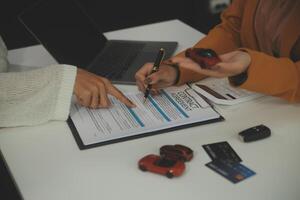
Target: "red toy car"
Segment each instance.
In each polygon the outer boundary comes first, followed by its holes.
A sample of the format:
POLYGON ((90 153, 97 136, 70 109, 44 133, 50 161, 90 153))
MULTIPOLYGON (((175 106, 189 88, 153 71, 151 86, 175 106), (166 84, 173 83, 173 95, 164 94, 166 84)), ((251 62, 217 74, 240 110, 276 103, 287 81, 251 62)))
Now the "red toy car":
POLYGON ((148 171, 164 175, 168 177, 169 178, 171 178, 175 176, 179 176, 183 173, 185 169, 185 165, 183 161, 179 160, 175 160, 164 158, 166 157, 161 157, 157 155, 149 154, 151 155, 148 155, 139 160, 138 164, 140 169, 143 171, 148 171))
POLYGON ((190 58, 201 66, 202 68, 207 69, 208 69, 215 65, 219 62, 221 62, 221 60, 216 53, 212 49, 196 48, 190 48, 186 50, 185 55, 185 56, 190 58))
POLYGON ((177 144, 175 145, 165 145, 160 148, 160 155, 163 157, 174 160, 180 160, 186 162, 186 161, 190 161, 193 157, 193 151, 189 148, 185 146, 177 144))

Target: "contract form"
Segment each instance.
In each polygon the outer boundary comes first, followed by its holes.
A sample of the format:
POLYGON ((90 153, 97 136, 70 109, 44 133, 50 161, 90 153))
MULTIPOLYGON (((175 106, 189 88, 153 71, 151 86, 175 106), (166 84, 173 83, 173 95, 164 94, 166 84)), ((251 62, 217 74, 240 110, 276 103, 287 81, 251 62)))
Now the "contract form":
POLYGON ((167 131, 176 128, 180 128, 185 125, 194 124, 200 122, 208 122, 215 119, 219 120, 223 119, 208 103, 191 88, 187 84, 179 87, 172 87, 162 90, 158 96, 150 96, 144 104, 144 94, 140 92, 130 93, 124 94, 137 106, 134 108, 130 108, 120 102, 115 98, 110 96, 111 103, 111 107, 103 109, 91 109, 72 103, 71 107, 70 118, 83 144, 84 145, 88 145, 129 138, 133 136, 142 135, 148 133, 156 133, 163 130, 167 131))

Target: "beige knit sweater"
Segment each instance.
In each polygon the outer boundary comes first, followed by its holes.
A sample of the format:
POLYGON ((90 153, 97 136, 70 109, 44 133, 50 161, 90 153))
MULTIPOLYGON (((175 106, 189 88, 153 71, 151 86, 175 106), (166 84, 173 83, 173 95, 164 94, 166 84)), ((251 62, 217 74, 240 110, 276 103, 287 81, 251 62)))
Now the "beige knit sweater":
POLYGON ((68 116, 70 105, 76 74, 76 67, 68 65, 54 65, 28 71, 20 72, 9 72, 9 64, 7 60, 7 49, 0 35, 0 127, 29 126, 44 123, 50 120, 66 120, 68 116))

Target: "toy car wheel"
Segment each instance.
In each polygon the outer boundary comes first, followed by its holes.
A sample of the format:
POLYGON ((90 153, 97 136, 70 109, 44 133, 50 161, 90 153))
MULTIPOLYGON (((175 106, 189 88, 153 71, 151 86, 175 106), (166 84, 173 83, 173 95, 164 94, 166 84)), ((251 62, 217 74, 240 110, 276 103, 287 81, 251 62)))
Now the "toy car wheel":
POLYGON ((174 176, 171 172, 167 172, 166 175, 168 178, 173 178, 174 176))
POLYGON ((145 166, 141 165, 139 165, 139 169, 143 171, 147 171, 147 168, 145 166))

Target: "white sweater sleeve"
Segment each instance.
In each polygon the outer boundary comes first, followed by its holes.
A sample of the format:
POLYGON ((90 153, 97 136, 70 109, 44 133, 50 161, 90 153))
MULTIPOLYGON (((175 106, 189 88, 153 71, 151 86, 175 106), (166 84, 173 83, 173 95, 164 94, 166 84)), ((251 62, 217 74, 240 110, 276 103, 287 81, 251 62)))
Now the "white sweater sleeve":
POLYGON ((0 35, 0 72, 6 72, 8 69, 7 51, 6 45, 5 44, 0 35))
POLYGON ((8 72, 0 73, 0 127, 26 126, 35 125, 46 122, 50 120, 66 120, 69 113, 70 105, 76 74, 76 67, 68 65, 54 65, 29 71, 19 72, 8 72))

